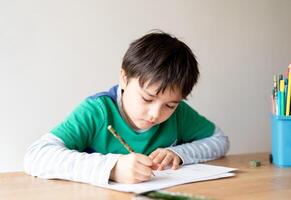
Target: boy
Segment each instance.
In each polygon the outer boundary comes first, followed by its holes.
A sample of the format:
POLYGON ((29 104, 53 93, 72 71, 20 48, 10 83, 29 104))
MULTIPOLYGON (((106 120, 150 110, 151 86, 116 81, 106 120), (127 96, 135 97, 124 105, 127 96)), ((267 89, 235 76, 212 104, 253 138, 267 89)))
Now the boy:
POLYGON ((108 184, 109 180, 125 183, 136 183, 151 180, 152 170, 162 170, 168 167, 176 169, 181 165, 203 162, 224 156, 228 150, 229 146, 228 138, 223 135, 222 131, 211 122, 199 114, 183 101, 190 93, 198 78, 199 72, 196 59, 188 46, 169 34, 159 32, 155 32, 146 35, 131 44, 124 57, 120 77, 120 84, 112 88, 107 92, 99 93, 86 99, 60 124, 29 147, 25 156, 24 165, 26 173, 43 178, 56 178, 88 183, 100 186, 108 184), (119 141, 107 130, 108 125, 112 125, 121 136, 136 152, 129 154, 119 141))

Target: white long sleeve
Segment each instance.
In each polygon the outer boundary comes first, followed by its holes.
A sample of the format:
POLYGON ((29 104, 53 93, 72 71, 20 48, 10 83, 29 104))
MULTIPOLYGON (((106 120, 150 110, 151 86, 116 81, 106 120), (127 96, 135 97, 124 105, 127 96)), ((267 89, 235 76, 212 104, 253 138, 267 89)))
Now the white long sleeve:
MULTIPOLYGON (((24 160, 24 168, 25 172, 31 175, 41 177, 39 178, 54 179, 62 179, 93 184, 101 187, 108 184, 110 173, 121 154, 109 154, 103 155, 99 153, 95 153, 89 154, 67 149, 62 140, 50 133, 43 136, 32 144, 27 150, 24 160)), ((167 148, 178 154, 182 160, 183 165, 207 161, 219 158, 225 155, 229 148, 229 144, 228 137, 224 135, 220 128, 216 128, 214 133, 211 137, 167 148)))
POLYGON ((66 148, 62 140, 50 133, 43 136, 29 147, 26 153, 24 160, 24 168, 25 172, 31 175, 36 176, 43 178, 50 179, 62 179, 75 181, 80 182, 88 183, 99 186, 107 185, 109 180, 110 173, 115 164, 119 158, 120 154, 109 154, 103 155, 99 153, 94 153, 90 154, 86 153, 82 153, 74 150, 70 150, 66 148))
POLYGON ((215 130, 214 134, 210 137, 188 143, 183 144, 167 148, 178 154, 181 159, 182 159, 183 165, 209 161, 209 160, 213 160, 221 157, 225 155, 226 155, 227 152, 229 148, 229 141, 227 136, 225 136, 220 128, 216 127, 215 130))

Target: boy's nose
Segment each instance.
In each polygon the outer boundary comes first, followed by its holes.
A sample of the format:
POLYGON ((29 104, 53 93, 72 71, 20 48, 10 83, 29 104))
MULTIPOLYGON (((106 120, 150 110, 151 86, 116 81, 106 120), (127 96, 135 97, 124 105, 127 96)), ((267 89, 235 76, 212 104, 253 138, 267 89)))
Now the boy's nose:
POLYGON ((157 120, 158 119, 152 116, 150 116, 149 121, 152 123, 156 122, 157 120))
POLYGON ((150 109, 149 114, 149 121, 153 123, 157 121, 159 117, 160 113, 160 108, 156 107, 158 108, 154 108, 150 109))

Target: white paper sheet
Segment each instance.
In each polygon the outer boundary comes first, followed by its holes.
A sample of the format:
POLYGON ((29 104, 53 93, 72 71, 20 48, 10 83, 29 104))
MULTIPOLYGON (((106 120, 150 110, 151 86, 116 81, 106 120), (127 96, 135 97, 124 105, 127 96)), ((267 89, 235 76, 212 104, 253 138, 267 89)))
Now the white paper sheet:
POLYGON ((236 175, 230 172, 237 170, 238 169, 219 166, 210 165, 206 164, 195 164, 193 165, 189 165, 183 166, 177 170, 173 170, 169 169, 161 171, 154 171, 155 177, 154 175, 150 181, 134 184, 125 184, 113 182, 109 182, 109 184, 103 187, 107 188, 125 192, 129 192, 140 193, 169 187, 181 184, 192 182, 202 181, 214 179, 228 177, 236 175))

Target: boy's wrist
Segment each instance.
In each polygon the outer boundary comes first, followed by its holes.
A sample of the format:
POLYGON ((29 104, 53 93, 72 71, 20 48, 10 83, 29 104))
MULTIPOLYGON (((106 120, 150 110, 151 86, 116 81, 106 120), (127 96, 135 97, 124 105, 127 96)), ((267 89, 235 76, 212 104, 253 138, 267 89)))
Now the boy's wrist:
POLYGON ((123 162, 124 164, 123 158, 126 158, 124 157, 130 155, 128 154, 124 155, 120 155, 118 159, 113 167, 110 172, 109 180, 117 182, 120 182, 120 178, 122 174, 120 172, 120 166, 121 168, 120 164, 121 166, 123 162))
POLYGON ((120 155, 120 156, 117 161, 113 167, 110 172, 109 180, 116 181, 116 167, 118 163, 120 160, 120 158, 124 155, 120 155))
POLYGON ((178 156, 180 160, 179 165, 183 165, 184 161, 182 157, 175 149, 176 148, 171 147, 167 147, 169 148, 165 148, 171 151, 178 156))
POLYGON ((112 169, 110 173, 109 180, 114 181, 115 181, 115 173, 116 163, 115 165, 112 169))
POLYGON ((115 162, 114 160, 114 164, 113 162, 111 166, 113 167, 109 167, 112 169, 110 169, 110 173, 108 173, 109 177, 108 175, 107 182, 108 180, 115 181, 116 181, 116 168, 118 161, 119 163, 120 157, 125 156, 121 154, 110 154, 113 155, 115 162))

